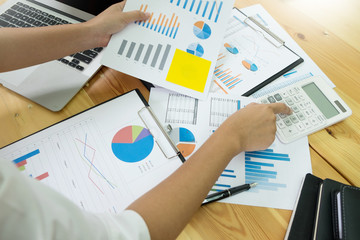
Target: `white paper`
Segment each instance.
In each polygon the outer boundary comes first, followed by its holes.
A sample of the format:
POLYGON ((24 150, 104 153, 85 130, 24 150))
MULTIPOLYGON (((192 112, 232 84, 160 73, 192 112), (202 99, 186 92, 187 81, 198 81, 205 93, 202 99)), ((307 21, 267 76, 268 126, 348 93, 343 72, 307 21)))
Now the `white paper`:
MULTIPOLYGON (((286 46, 288 47, 297 54, 304 59, 304 62, 259 90, 251 96, 257 98, 266 94, 266 92, 271 92, 299 81, 303 80, 312 76, 322 76, 328 83, 332 87, 336 86, 331 81, 305 52, 277 22, 272 17, 261 5, 257 4, 241 9, 247 16, 252 16, 259 22, 265 26, 284 41, 286 46)), ((247 80, 241 78, 245 76, 240 76, 241 80, 245 80, 242 82, 230 81, 225 84, 214 74, 213 78, 215 83, 210 92, 219 92, 233 94, 242 94, 242 84, 247 80)), ((245 29, 241 24, 236 27, 234 15, 230 18, 230 22, 233 22, 233 25, 229 25, 225 35, 224 42, 231 41, 232 36, 237 36, 234 30, 245 29)), ((236 76, 235 72, 239 72, 241 70, 233 68, 236 64, 241 65, 241 62, 230 62, 231 70, 235 70, 232 74, 236 76)), ((257 77, 259 73, 253 72, 253 76, 249 75, 252 71, 247 71, 249 77, 257 77)), ((224 46, 221 51, 227 53, 227 55, 231 55, 224 46)), ((252 53, 258 55, 254 48, 254 52, 248 50, 250 55, 252 53)), ((232 11, 236 14, 236 9, 232 11)))
POLYGON ((80 114, 17 142, 0 150, 1 159, 23 163, 23 169, 18 166, 21 173, 37 179, 63 194, 84 210, 95 212, 103 212, 116 213, 120 212, 136 199, 168 176, 179 167, 182 163, 178 157, 170 159, 166 158, 156 143, 154 138, 146 132, 144 124, 139 117, 137 112, 145 106, 135 91, 127 94, 80 114), (138 143, 136 152, 126 152, 113 147, 117 145, 122 147, 126 145, 130 146, 138 143))
MULTIPOLYGON (((231 203, 285 209, 293 209, 302 180, 306 173, 312 172, 310 155, 307 137, 301 139, 290 144, 284 144, 276 139, 272 145, 265 151, 260 153, 241 153, 232 160, 214 186, 213 190, 224 190, 228 188, 237 186, 245 183, 258 182, 258 186, 248 191, 223 200, 221 201, 231 203), (265 159, 266 155, 276 159, 265 159), (258 174, 258 178, 250 177, 258 174), (250 162, 245 165, 245 160, 250 162)), ((156 114, 164 125, 170 124, 175 132, 180 132, 180 138, 176 135, 177 139, 181 139, 181 134, 194 136, 191 138, 184 138, 184 141, 175 141, 176 144, 183 144, 178 147, 181 152, 184 147, 187 158, 200 147, 225 119, 237 110, 254 101, 252 98, 238 97, 222 94, 209 94, 208 99, 205 101, 195 99, 173 92, 160 88, 152 88, 149 103, 156 114), (186 144, 196 146, 190 154, 186 144)))
POLYGON ((140 10, 151 13, 151 19, 145 22, 136 22, 131 24, 118 34, 113 35, 104 53, 102 64, 125 73, 160 86, 191 96, 204 99, 208 93, 218 53, 226 26, 234 1, 228 0, 224 1, 214 0, 205 1, 199 0, 146 0, 140 1, 128 0, 123 11, 140 10), (174 60, 183 58, 178 57, 180 53, 191 56, 192 62, 174 60), (181 75, 185 80, 180 83, 168 75, 177 71, 171 69, 178 69, 178 74, 174 74, 176 79, 181 75), (203 73, 204 78, 193 77, 203 73), (194 48, 195 52, 189 54, 194 48), (206 64, 201 66, 200 62, 206 64))

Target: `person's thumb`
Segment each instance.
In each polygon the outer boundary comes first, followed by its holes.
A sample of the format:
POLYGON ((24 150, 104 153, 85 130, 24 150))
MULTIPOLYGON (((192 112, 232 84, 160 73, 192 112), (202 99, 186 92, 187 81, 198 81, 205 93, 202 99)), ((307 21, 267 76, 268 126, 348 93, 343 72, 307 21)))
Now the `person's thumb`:
POLYGON ((132 22, 139 21, 143 21, 147 20, 150 16, 150 13, 146 12, 138 11, 140 10, 134 10, 136 11, 123 12, 123 20, 128 24, 132 22))

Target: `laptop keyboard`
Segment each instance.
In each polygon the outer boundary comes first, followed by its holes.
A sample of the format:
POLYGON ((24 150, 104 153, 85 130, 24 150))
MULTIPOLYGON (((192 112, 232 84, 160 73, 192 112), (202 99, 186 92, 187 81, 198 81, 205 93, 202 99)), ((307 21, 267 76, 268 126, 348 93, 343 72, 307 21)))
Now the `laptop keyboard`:
MULTIPOLYGON (((67 21, 43 11, 25 4, 18 2, 10 8, 0 15, 0 27, 39 27, 46 26, 55 25, 72 24, 67 21)), ((87 65, 91 63, 94 58, 104 49, 99 47, 96 48, 73 54, 64 58, 58 59, 58 61, 68 66, 77 70, 82 71, 86 68, 87 65)))

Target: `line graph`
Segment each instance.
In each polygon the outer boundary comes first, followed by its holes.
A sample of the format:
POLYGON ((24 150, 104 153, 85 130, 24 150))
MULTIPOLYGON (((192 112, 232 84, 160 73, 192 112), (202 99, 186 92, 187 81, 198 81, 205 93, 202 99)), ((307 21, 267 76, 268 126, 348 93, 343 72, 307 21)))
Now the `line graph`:
POLYGON ((81 158, 81 159, 85 161, 89 167, 89 168, 87 176, 88 178, 99 191, 103 194, 104 194, 104 192, 95 181, 91 175, 93 173, 94 173, 98 176, 99 176, 108 183, 111 188, 115 189, 115 187, 104 175, 94 164, 96 152, 96 149, 91 146, 87 143, 87 135, 86 133, 84 141, 77 138, 74 139, 80 144, 80 145, 83 149, 83 151, 80 151, 81 148, 79 150, 77 146, 78 151, 81 158))

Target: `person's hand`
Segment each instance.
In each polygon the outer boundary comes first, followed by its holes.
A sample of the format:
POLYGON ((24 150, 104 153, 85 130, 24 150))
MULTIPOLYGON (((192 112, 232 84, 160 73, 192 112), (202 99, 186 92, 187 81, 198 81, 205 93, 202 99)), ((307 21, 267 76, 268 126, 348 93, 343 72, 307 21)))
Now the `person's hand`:
POLYGON ((107 46, 112 34, 116 33, 122 30, 130 23, 137 21, 143 21, 147 20, 150 16, 150 14, 138 10, 134 11, 124 12, 123 11, 126 1, 112 5, 97 16, 85 23, 93 30, 91 31, 96 31, 95 34, 99 38, 98 42, 99 42, 98 46, 107 46))
POLYGON ((235 155, 243 151, 248 151, 263 150, 272 144, 275 138, 276 128, 276 114, 280 113, 291 114, 291 109, 283 103, 261 104, 251 103, 244 108, 238 111, 229 117, 219 128, 215 133, 219 132, 221 139, 222 137, 227 144, 231 144, 235 155))

